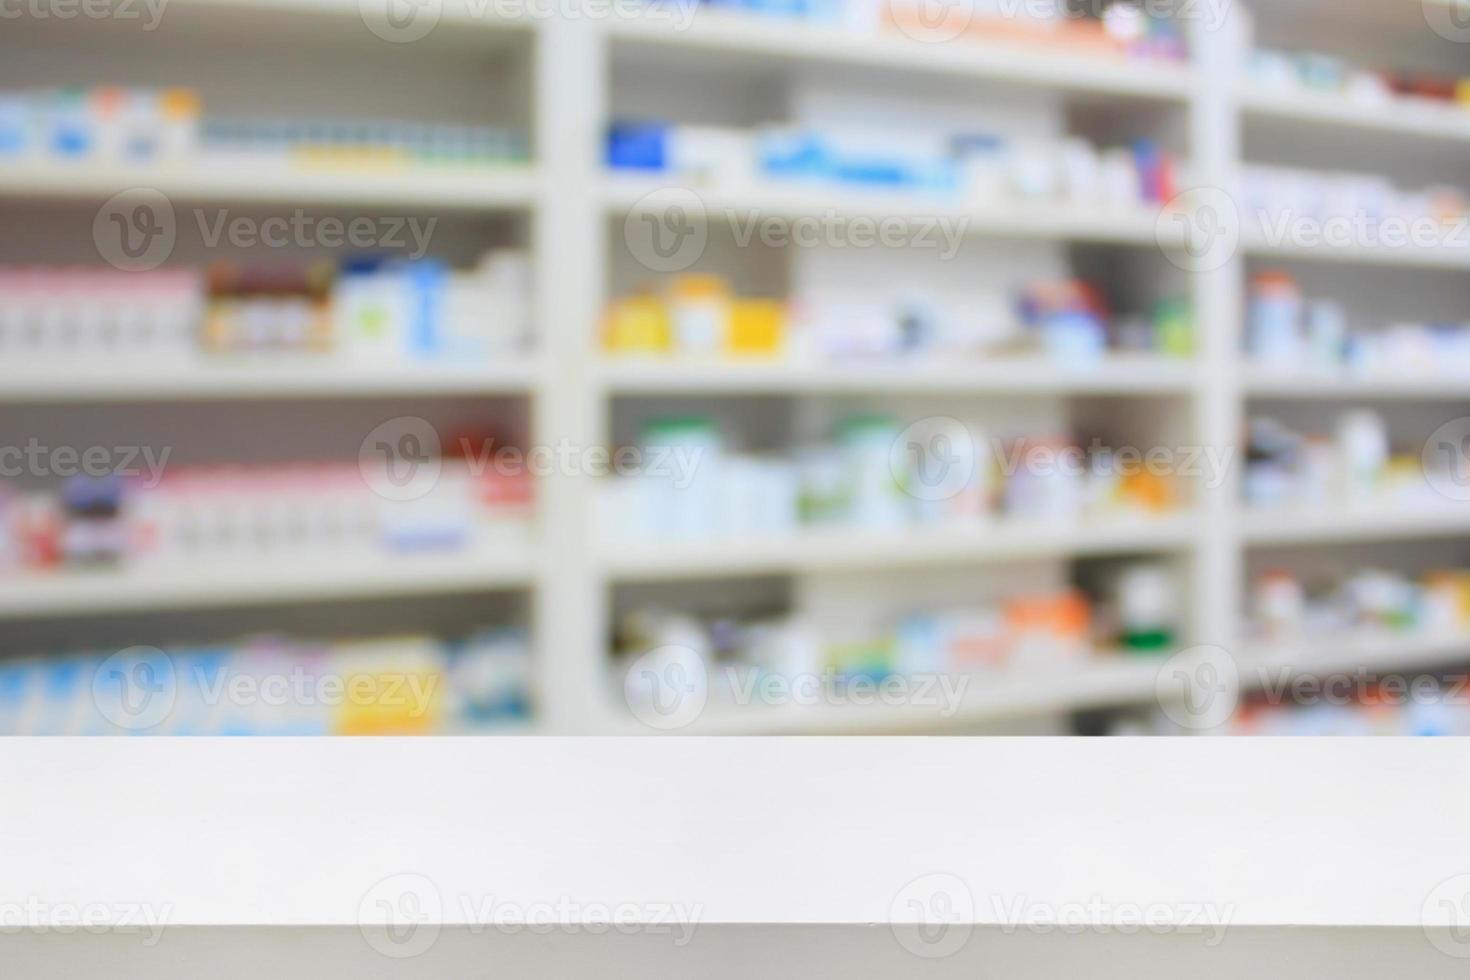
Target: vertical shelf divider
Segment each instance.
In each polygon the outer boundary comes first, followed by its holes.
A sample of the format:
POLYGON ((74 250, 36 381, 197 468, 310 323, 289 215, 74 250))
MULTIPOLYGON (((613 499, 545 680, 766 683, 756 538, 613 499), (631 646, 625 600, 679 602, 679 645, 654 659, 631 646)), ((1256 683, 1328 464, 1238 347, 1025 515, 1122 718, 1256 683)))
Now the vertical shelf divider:
MULTIPOLYGON (((537 391, 533 440, 538 445, 569 448, 580 454, 604 441, 604 408, 594 381, 594 337, 605 277, 604 224, 596 191, 607 79, 605 34, 586 19, 555 17, 537 25, 534 103, 535 145, 542 176, 534 232, 537 321, 544 350, 542 382, 537 391)), ((608 709, 604 680, 604 590, 596 566, 595 481, 581 472, 553 472, 543 481, 539 516, 542 545, 538 559, 535 611, 536 694, 539 729, 555 735, 606 730, 608 709)))
MULTIPOLYGON (((1200 485, 1201 534, 1195 560, 1193 609, 1195 614, 1194 642, 1221 646, 1234 655, 1239 655, 1242 567, 1239 546, 1239 471, 1243 464, 1240 353, 1243 264, 1238 245, 1222 267, 1191 273, 1197 335, 1196 432, 1203 448, 1222 453, 1227 466, 1216 486, 1200 485)), ((1232 5, 1223 23, 1211 31, 1203 20, 1193 22, 1194 79, 1190 107, 1191 154, 1199 185, 1218 188, 1232 201, 1239 202, 1240 130, 1235 80, 1244 61, 1243 10, 1232 5)))

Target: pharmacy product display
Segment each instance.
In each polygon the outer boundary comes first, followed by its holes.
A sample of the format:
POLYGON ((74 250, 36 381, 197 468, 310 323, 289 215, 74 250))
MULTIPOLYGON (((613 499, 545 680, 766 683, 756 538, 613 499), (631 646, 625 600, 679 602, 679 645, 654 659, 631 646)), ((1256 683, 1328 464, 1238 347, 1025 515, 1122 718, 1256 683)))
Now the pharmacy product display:
POLYGON ((756 183, 882 189, 938 195, 968 204, 1057 203, 1096 209, 1158 206, 1172 199, 1180 183, 1178 161, 1154 141, 1142 139, 1129 146, 1102 149, 1084 139, 1013 140, 994 132, 955 133, 945 140, 913 137, 900 143, 890 134, 858 129, 803 129, 772 125, 757 130, 626 120, 613 123, 607 138, 606 162, 613 171, 666 175, 695 186, 714 189, 740 189, 756 183))
POLYGON ((673 356, 695 359, 777 358, 802 363, 907 357, 1043 355, 1062 365, 1094 364, 1109 351, 1187 357, 1193 350, 1193 329, 1188 304, 1176 299, 1162 301, 1147 315, 1115 315, 1102 291, 1090 283, 1072 280, 1028 284, 1013 297, 963 310, 908 289, 889 306, 828 294, 803 297, 789 302, 735 296, 727 282, 717 276, 687 275, 672 279, 663 290, 647 290, 613 301, 603 321, 603 343, 610 355, 673 356))
POLYGON ((524 252, 505 250, 486 253, 473 270, 457 271, 434 259, 411 260, 372 256, 312 265, 259 268, 220 263, 210 268, 125 272, 111 269, 27 267, 0 268, 0 362, 72 364, 146 359, 150 365, 220 363, 240 355, 264 356, 273 364, 295 355, 329 356, 348 365, 396 366, 408 362, 464 364, 523 354, 529 344, 529 266, 524 252))
POLYGON ((1354 630, 1405 635, 1470 636, 1470 571, 1454 569, 1431 571, 1415 579, 1399 573, 1369 568, 1335 582, 1304 582, 1301 577, 1283 569, 1264 572, 1252 586, 1251 631, 1257 636, 1273 641, 1310 640, 1322 641, 1351 635, 1354 630))
POLYGON ((1403 508, 1444 506, 1446 498, 1438 494, 1423 470, 1421 445, 1408 446, 1404 452, 1394 453, 1384 418, 1370 409, 1352 409, 1341 414, 1332 435, 1297 433, 1275 419, 1262 417, 1250 421, 1244 489, 1247 504, 1254 507, 1342 505, 1382 505, 1403 508))
POLYGON ((192 90, 97 87, 0 93, 0 160, 196 164, 284 162, 294 166, 393 167, 440 164, 483 166, 525 162, 530 157, 525 134, 500 127, 437 125, 405 120, 277 118, 255 119, 205 118, 200 96, 192 90))
POLYGON ((1425 72, 1385 71, 1362 68, 1344 59, 1326 53, 1259 48, 1251 52, 1247 66, 1248 76, 1254 84, 1273 91, 1318 93, 1339 96, 1351 103, 1372 108, 1392 108, 1395 112, 1442 113, 1446 110, 1470 112, 1470 77, 1425 72))
POLYGON ((59 568, 188 566, 209 567, 236 563, 320 558, 349 560, 361 555, 470 550, 523 537, 529 525, 533 484, 528 474, 501 472, 494 466, 479 467, 466 460, 445 459, 434 485, 412 501, 379 497, 357 463, 230 466, 170 466, 145 478, 72 476, 57 493, 23 491, 0 484, 0 572, 43 572, 59 568))
POLYGON ((1020 5, 1002 0, 976 0, 938 19, 914 0, 788 0, 774 4, 761 0, 706 0, 707 6, 756 16, 837 26, 861 35, 892 31, 919 38, 941 35, 945 39, 1002 41, 1035 45, 1085 56, 1148 59, 1183 60, 1188 54, 1182 34, 1171 21, 1154 15, 1151 5, 1133 0, 1114 0, 1097 6, 1100 16, 1084 17, 1064 0, 1034 0, 1020 5))
POLYGON ((1264 370, 1282 373, 1341 372, 1354 377, 1447 375, 1470 377, 1470 323, 1394 323, 1375 330, 1350 329, 1346 310, 1339 303, 1323 298, 1305 299, 1295 277, 1281 270, 1263 270, 1251 278, 1246 348, 1253 363, 1264 370))
POLYGON ((82 653, 0 661, 0 735, 404 735, 467 732, 526 723, 530 717, 529 658, 525 635, 516 629, 482 630, 454 643, 417 635, 315 642, 263 636, 223 644, 131 648, 114 654, 82 653), (156 698, 142 710, 128 700, 144 676, 156 698))
POLYGON ((651 651, 690 651, 701 660, 713 698, 740 700, 741 691, 771 675, 793 684, 816 681, 816 690, 839 691, 857 683, 880 683, 891 678, 941 675, 1021 673, 1069 665, 1101 654, 1163 654, 1179 642, 1179 595, 1165 567, 1145 563, 1123 566, 1108 582, 1109 593, 1101 602, 1074 588, 1019 595, 961 606, 904 611, 890 618, 887 627, 852 637, 827 634, 802 616, 704 617, 652 608, 632 610, 620 619, 615 647, 626 674, 628 664, 651 651))
POLYGON ((1202 732, 1181 731, 1161 710, 1146 716, 1122 718, 1111 727, 1111 735, 1169 735, 1202 734, 1217 736, 1470 736, 1470 710, 1464 698, 1465 675, 1392 675, 1370 680, 1358 675, 1339 675, 1324 679, 1305 673, 1286 677, 1282 682, 1284 691, 1301 691, 1300 698, 1291 694, 1283 700, 1262 692, 1243 698, 1231 716, 1221 724, 1202 732))
POLYGON ((625 537, 644 536, 665 539, 787 535, 804 528, 885 532, 920 526, 981 526, 998 519, 1049 524, 1155 516, 1178 510, 1182 491, 1174 477, 1095 442, 1086 446, 1064 436, 1029 436, 993 440, 978 429, 954 429, 951 419, 929 419, 908 428, 894 417, 862 414, 841 421, 831 442, 803 447, 785 456, 740 453, 711 418, 684 417, 655 420, 646 426, 637 455, 651 463, 635 473, 606 481, 604 526, 625 537), (912 451, 914 444, 946 447, 948 465, 967 477, 956 485, 935 481, 934 461, 912 451))
POLYGON ((1462 189, 1442 186, 1416 190, 1401 189, 1387 177, 1254 165, 1244 168, 1243 184, 1245 205, 1242 216, 1266 244, 1310 248, 1404 248, 1463 247, 1461 232, 1470 213, 1470 197, 1462 189))
POLYGON ((1465 687, 1463 676, 1453 676, 1441 679, 1430 675, 1417 675, 1366 686, 1364 690, 1344 700, 1335 696, 1319 704, 1277 704, 1263 698, 1247 699, 1233 718, 1215 734, 1239 736, 1404 736, 1430 737, 1470 735, 1470 713, 1462 693, 1465 687))

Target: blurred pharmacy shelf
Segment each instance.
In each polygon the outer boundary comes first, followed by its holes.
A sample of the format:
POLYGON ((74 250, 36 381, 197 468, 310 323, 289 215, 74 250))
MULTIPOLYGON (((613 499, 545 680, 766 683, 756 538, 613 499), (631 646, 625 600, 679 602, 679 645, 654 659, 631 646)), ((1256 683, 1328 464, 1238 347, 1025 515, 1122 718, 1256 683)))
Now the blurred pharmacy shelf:
MULTIPOLYGON (((920 731, 955 731, 1013 720, 1135 704, 1155 697, 1157 675, 1165 657, 1100 652, 1048 670, 1003 670, 955 675, 951 680, 964 686, 953 708, 918 704, 800 704, 740 706, 712 701, 698 719, 679 733, 686 735, 786 735, 895 734, 920 731)), ((650 731, 635 720, 628 722, 630 733, 650 731)))
POLYGON ((634 544, 609 543, 604 550, 603 567, 609 577, 619 581, 680 580, 697 576, 727 577, 871 570, 920 566, 961 565, 1034 558, 1182 551, 1193 545, 1195 521, 1187 515, 1078 524, 1003 521, 966 528, 916 528, 883 533, 836 530, 803 531, 785 539, 753 540, 748 538, 674 542, 644 541, 634 544))
POLYGON ((1470 268, 1470 234, 1454 225, 1445 225, 1443 244, 1421 246, 1408 241, 1401 247, 1382 244, 1338 244, 1325 241, 1311 244, 1274 241, 1263 231, 1242 231, 1242 246, 1248 255, 1257 257, 1325 263, 1329 262, 1429 269, 1465 270, 1470 268))
POLYGON ((329 168, 233 159, 188 166, 133 166, 78 163, 0 164, 0 197, 97 200, 127 191, 154 190, 173 201, 334 205, 401 208, 412 207, 476 211, 516 210, 531 207, 538 192, 538 179, 533 169, 516 167, 480 168, 453 166, 329 168))
MULTIPOLYGON (((679 731, 686 735, 785 735, 898 734, 917 731, 956 731, 1026 718, 1127 706, 1157 699, 1169 690, 1158 682, 1167 657, 1100 651, 1087 658, 1046 670, 1016 670, 955 676, 964 686, 953 707, 873 704, 744 706, 712 701, 696 722, 679 731)), ((1363 630, 1331 639, 1252 645, 1239 662, 1241 692, 1257 691, 1293 678, 1363 671, 1376 675, 1450 668, 1470 660, 1470 636, 1363 630)), ((628 730, 647 732, 647 728, 632 720, 628 730)))
MULTIPOLYGON (((219 16, 264 14, 291 16, 298 18, 348 19, 361 24, 366 17, 377 15, 377 7, 381 7, 381 16, 386 20, 391 8, 384 0, 171 0, 170 8, 176 11, 197 12, 219 16)), ((435 27, 449 31, 498 30, 525 28, 531 24, 533 8, 528 5, 481 2, 475 0, 436 0, 434 5, 435 27)))
MULTIPOLYGON (((998 205, 980 208, 956 206, 948 195, 897 194, 860 190, 835 190, 775 184, 734 189, 689 186, 664 179, 609 177, 602 195, 608 209, 616 214, 658 213, 678 202, 666 195, 671 187, 696 195, 707 218, 730 220, 777 217, 795 219, 811 216, 838 219, 898 220, 950 229, 963 236, 1070 241, 1150 247, 1184 247, 1186 234, 1177 222, 1161 221, 1160 211, 1139 207, 1080 209, 1066 204, 998 205)), ((698 212, 687 216, 698 220, 698 212)))
POLYGON ((682 19, 691 12, 666 3, 651 16, 611 19, 606 23, 612 38, 722 57, 758 67, 810 64, 889 70, 921 75, 940 74, 1086 95, 1092 98, 1115 98, 1184 103, 1189 97, 1193 75, 1188 68, 1165 63, 1153 64, 1047 50, 1046 46, 968 39, 940 43, 907 37, 897 32, 868 35, 842 29, 710 9, 701 10, 686 24, 682 19))
POLYGON ((1288 400, 1333 399, 1377 399, 1426 401, 1447 400, 1470 400, 1470 378, 1449 375, 1437 377, 1431 372, 1415 375, 1358 376, 1344 372, 1282 372, 1256 368, 1246 368, 1243 381, 1244 391, 1249 396, 1288 400))
POLYGON ((455 593, 524 588, 534 583, 534 558, 527 547, 507 547, 478 553, 350 556, 337 559, 289 557, 279 561, 254 560, 230 563, 73 571, 0 578, 0 618, 87 615, 108 612, 187 609, 455 593))
MULTIPOLYGON (((1103 57, 1023 43, 964 38, 942 43, 668 2, 604 15, 462 0, 433 3, 434 31, 416 44, 394 45, 371 33, 377 0, 173 0, 165 25, 220 39, 276 27, 296 45, 344 48, 310 69, 324 78, 365 44, 396 54, 470 50, 487 65, 528 50, 525 86, 493 85, 497 108, 533 132, 537 161, 529 166, 314 169, 234 158, 187 167, 9 163, 0 166, 0 199, 89 204, 129 189, 154 188, 172 200, 522 215, 534 265, 537 363, 352 367, 336 364, 67 365, 37 373, 5 372, 0 403, 51 406, 84 403, 450 397, 522 398, 533 442, 604 446, 618 399, 736 395, 817 398, 836 395, 1108 397, 1108 408, 1163 423, 1182 445, 1235 445, 1246 399, 1470 400, 1470 381, 1275 375, 1242 364, 1237 346, 1247 257, 1454 271, 1470 268, 1470 249, 1271 245, 1263 232, 1249 232, 1224 266, 1186 274, 1198 340, 1197 361, 1112 355, 1093 365, 1067 368, 1037 359, 855 364, 609 360, 599 352, 594 325, 613 278, 605 234, 612 220, 672 203, 666 179, 607 177, 599 151, 612 112, 613 62, 635 65, 644 85, 677 89, 658 73, 709 70, 716 86, 689 86, 694 100, 735 76, 792 84, 866 76, 897 93, 916 90, 1024 107, 1047 132, 1074 133, 1086 108, 1088 124, 1169 133, 1199 185, 1228 187, 1246 157, 1240 134, 1251 125, 1409 139, 1426 155, 1470 140, 1470 113, 1415 104, 1362 105, 1332 95, 1266 90, 1244 82, 1245 49, 1236 24, 1192 31, 1193 63, 1103 57)), ((1206 491, 1190 514, 1098 524, 993 525, 884 534, 811 530, 782 539, 610 542, 594 549, 594 482, 551 478, 537 492, 545 538, 495 554, 396 556, 177 569, 81 572, 0 580, 0 618, 93 614, 525 589, 531 601, 539 732, 625 731, 626 712, 607 709, 609 592, 626 584, 665 588, 688 580, 817 575, 1133 555, 1178 555, 1191 637, 1236 644, 1245 554, 1254 547, 1470 536, 1470 505, 1249 513, 1234 503, 1235 485, 1206 491)), ((1153 298, 1181 272, 1155 253, 1187 248, 1185 224, 1143 207, 1082 211, 1064 204, 965 206, 952 197, 765 184, 692 189, 710 221, 816 216, 949 224, 966 237, 1051 244, 1064 262, 1069 245, 1129 246, 1127 285, 1153 298)), ((1070 671, 977 678, 951 719, 913 707, 711 708, 689 732, 924 731, 1154 700, 1157 659, 1099 655, 1070 671)), ((1333 643, 1253 650, 1265 662, 1344 668, 1470 657, 1465 638, 1364 634, 1333 643)), ((119 42, 110 56, 120 65, 148 50, 119 42)), ((94 243, 70 261, 97 263, 94 243)), ((691 109, 672 92, 673 117, 691 109)), ((129 85, 156 75, 142 64, 129 85)), ((324 102, 345 93, 323 84, 324 102)))
MULTIPOLYGON (((1241 665, 1258 670, 1286 670, 1293 674, 1319 675, 1360 670, 1381 674, 1399 671, 1429 671, 1457 666, 1470 660, 1470 636, 1463 634, 1362 629, 1332 637, 1257 643, 1249 651, 1241 665)), ((1249 687, 1260 688, 1270 677, 1248 671, 1243 679, 1249 687)))
POLYGON ((1139 394, 1182 395, 1191 392, 1196 368, 1188 361, 1158 357, 1109 356, 1094 365, 1066 365, 1038 358, 978 360, 915 360, 896 363, 792 363, 761 361, 702 361, 645 359, 609 360, 600 366, 601 382, 610 393, 625 395, 700 393, 723 394, 767 394, 877 392, 942 392, 952 394, 1139 394))
POLYGON ((1449 143, 1470 143, 1470 114, 1457 107, 1410 100, 1397 99, 1381 104, 1363 104, 1351 101, 1342 95, 1248 86, 1240 96, 1240 108, 1247 118, 1379 134, 1391 137, 1407 137, 1415 140, 1449 143))
POLYGON ((1242 539, 1247 544, 1261 546, 1430 538, 1451 534, 1470 534, 1470 503, 1418 505, 1367 505, 1360 507, 1285 508, 1254 513, 1247 509, 1242 512, 1242 539))
POLYGON ((366 367, 330 361, 324 354, 322 363, 277 363, 281 358, 266 357, 253 362, 248 355, 237 359, 219 358, 227 363, 205 363, 161 369, 142 365, 80 365, 46 372, 0 373, 0 403, 140 402, 278 399, 369 398, 392 396, 454 396, 529 394, 537 385, 541 368, 528 361, 503 361, 486 365, 445 364, 366 367))

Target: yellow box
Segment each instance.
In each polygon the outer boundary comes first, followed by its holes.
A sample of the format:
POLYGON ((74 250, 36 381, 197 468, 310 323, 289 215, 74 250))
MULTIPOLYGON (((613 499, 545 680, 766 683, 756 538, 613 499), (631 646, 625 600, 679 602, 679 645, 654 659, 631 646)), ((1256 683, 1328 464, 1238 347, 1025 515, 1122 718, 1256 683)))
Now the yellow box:
POLYGON ((777 301, 764 299, 738 299, 732 303, 728 344, 730 354, 743 355, 767 355, 780 353, 785 343, 785 311, 783 305, 777 301))

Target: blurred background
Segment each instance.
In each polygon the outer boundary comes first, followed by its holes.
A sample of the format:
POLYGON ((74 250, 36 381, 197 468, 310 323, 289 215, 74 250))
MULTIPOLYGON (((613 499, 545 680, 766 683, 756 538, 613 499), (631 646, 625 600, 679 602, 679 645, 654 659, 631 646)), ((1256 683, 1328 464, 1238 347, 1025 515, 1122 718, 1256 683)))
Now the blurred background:
POLYGON ((1470 6, 1424 0, 0 0, 0 731, 10 734, 1470 733, 1470 200, 1470 6))

